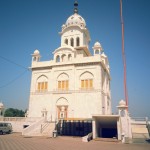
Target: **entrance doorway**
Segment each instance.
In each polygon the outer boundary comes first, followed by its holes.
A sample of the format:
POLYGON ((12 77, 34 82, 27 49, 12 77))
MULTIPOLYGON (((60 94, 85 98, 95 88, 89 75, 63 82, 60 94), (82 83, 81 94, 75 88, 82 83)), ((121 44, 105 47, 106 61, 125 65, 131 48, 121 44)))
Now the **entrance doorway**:
MULTIPOLYGON (((102 130, 101 137, 104 138, 117 138, 117 128, 102 128, 102 130)), ((117 126, 116 125, 116 127, 117 127, 117 126)))
POLYGON ((62 97, 58 99, 56 103, 57 117, 58 120, 62 119, 61 120, 68 118, 68 106, 69 108, 68 100, 63 97, 62 97))
POLYGON ((59 119, 63 119, 61 120, 66 119, 67 119, 68 111, 68 107, 66 106, 57 106, 58 118, 59 119))
POLYGON ((94 115, 96 116, 92 116, 93 120, 94 120, 93 129, 93 138, 109 138, 118 139, 118 125, 117 125, 119 120, 119 116, 117 115, 94 115))

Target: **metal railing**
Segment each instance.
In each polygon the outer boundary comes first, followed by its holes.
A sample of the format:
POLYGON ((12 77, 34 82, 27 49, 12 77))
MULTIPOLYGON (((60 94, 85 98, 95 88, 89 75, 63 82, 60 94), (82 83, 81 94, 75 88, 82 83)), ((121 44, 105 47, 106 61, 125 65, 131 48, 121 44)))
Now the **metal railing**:
POLYGON ((45 118, 41 118, 41 119, 37 121, 33 124, 29 126, 23 130, 22 135, 26 135, 33 131, 35 129, 45 121, 45 118))
POLYGON ((131 117, 131 120, 136 121, 145 121, 146 123, 146 118, 148 117, 131 117))
POLYGON ((146 125, 149 135, 150 138, 150 124, 148 120, 148 117, 146 117, 146 125))

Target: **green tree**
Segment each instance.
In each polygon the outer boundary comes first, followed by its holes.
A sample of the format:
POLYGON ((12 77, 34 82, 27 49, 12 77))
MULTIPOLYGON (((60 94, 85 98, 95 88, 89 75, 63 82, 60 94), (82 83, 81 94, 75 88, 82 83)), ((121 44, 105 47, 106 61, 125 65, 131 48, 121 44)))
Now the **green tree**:
POLYGON ((25 112, 22 110, 11 108, 9 108, 5 110, 4 117, 24 117, 25 116, 25 112))

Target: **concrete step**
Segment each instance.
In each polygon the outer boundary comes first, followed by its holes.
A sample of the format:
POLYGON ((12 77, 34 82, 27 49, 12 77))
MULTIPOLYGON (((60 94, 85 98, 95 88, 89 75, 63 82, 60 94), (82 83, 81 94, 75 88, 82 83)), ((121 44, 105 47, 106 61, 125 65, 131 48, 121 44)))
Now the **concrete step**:
POLYGON ((93 140, 98 141, 111 142, 120 142, 118 139, 114 138, 100 138, 100 137, 93 140))
POLYGON ((143 139, 145 138, 133 138, 132 141, 132 143, 145 143, 150 144, 150 139, 145 139, 147 138, 143 139))
POLYGON ((44 128, 43 132, 42 130, 42 135, 45 136, 52 137, 53 136, 53 132, 55 128, 55 123, 50 122, 52 123, 48 123, 46 124, 46 128, 44 128))
POLYGON ((133 140, 134 138, 137 139, 148 139, 149 137, 148 133, 132 133, 133 140))

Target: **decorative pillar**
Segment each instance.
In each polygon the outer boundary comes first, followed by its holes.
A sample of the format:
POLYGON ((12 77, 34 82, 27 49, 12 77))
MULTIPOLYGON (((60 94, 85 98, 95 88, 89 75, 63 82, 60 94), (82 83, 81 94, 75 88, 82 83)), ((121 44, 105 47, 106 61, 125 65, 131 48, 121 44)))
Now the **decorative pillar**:
POLYGON ((39 50, 36 49, 32 55, 32 62, 36 62, 40 61, 40 57, 41 58, 39 50))
POLYGON ((93 47, 92 47, 94 51, 94 55, 100 55, 102 53, 103 49, 100 43, 98 42, 96 42, 93 47))
POLYGON ((125 101, 123 100, 122 99, 119 103, 119 106, 117 106, 119 115, 120 115, 120 126, 121 130, 120 134, 122 134, 117 136, 122 136, 122 141, 123 143, 127 142, 127 139, 132 138, 131 126, 130 119, 127 109, 129 107, 127 106, 125 101))
POLYGON ((93 117, 92 120, 93 118, 92 123, 92 127, 93 139, 97 138, 97 129, 96 118, 93 117))

